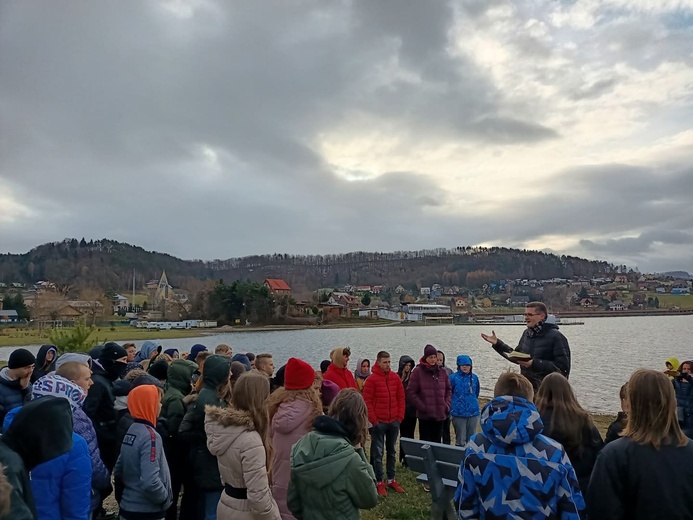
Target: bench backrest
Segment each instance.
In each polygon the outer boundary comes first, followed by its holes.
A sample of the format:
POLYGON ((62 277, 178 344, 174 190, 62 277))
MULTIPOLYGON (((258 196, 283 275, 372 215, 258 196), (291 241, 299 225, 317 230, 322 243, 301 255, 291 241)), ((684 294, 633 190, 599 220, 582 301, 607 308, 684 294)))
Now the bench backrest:
POLYGON ((437 443, 406 438, 401 438, 402 448, 405 454, 405 458, 408 467, 414 471, 429 474, 429 467, 426 462, 427 458, 435 462, 436 469, 440 478, 457 481, 460 464, 465 455, 465 449, 460 447, 437 443))

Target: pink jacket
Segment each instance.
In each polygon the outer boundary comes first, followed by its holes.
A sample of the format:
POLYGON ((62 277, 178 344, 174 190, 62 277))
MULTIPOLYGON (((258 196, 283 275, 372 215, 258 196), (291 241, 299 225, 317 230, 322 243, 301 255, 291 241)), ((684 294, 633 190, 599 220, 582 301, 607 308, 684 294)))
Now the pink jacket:
POLYGON ((270 436, 274 452, 272 494, 279 508, 282 520, 296 520, 287 507, 287 497, 290 478, 290 456, 293 445, 312 429, 312 425, 309 420, 313 412, 312 404, 302 399, 294 399, 294 400, 282 403, 272 420, 270 428, 270 436))

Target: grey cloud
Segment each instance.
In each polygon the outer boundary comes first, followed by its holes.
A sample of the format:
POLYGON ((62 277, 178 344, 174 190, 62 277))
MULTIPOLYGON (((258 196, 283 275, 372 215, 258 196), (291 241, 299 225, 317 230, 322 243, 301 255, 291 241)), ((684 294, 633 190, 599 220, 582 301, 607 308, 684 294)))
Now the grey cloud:
POLYGON ((580 88, 569 96, 572 99, 576 101, 587 99, 595 99, 611 91, 616 85, 618 81, 614 78, 610 78, 608 79, 600 80, 590 85, 580 88))

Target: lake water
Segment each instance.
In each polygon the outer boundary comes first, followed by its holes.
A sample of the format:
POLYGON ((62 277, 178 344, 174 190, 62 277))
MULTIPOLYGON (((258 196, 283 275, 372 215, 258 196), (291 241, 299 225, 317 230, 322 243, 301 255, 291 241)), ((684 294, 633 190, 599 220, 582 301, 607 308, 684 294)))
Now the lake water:
MULTIPOLYGON (((394 366, 401 355, 407 354, 417 360, 421 357, 425 344, 430 343, 446 353, 448 364, 454 369, 455 357, 459 354, 469 354, 473 360, 475 373, 479 376, 483 395, 490 396, 496 379, 501 372, 514 365, 501 357, 480 336, 481 332, 490 333, 492 327, 498 336, 510 345, 515 345, 524 330, 522 326, 439 325, 426 327, 357 328, 228 333, 194 338, 161 340, 165 347, 187 351, 195 343, 205 344, 211 351, 218 343, 227 343, 233 347, 234 353, 250 351, 256 353, 267 352, 274 355, 275 367, 279 368, 292 356, 300 357, 318 368, 320 361, 327 359, 331 349, 339 345, 352 347, 351 369, 355 368, 357 358, 364 357, 373 361, 378 351, 385 350, 391 354, 394 366)), ((664 359, 673 356, 680 360, 693 359, 693 316, 659 316, 651 317, 587 318, 582 326, 565 326, 560 329, 568 339, 572 355, 572 366, 570 380, 582 405, 593 412, 614 413, 620 409, 618 394, 620 387, 636 368, 664 369, 664 359)), ((0 348, 0 359, 7 359, 13 347, 0 348)), ((36 352, 39 346, 25 347, 36 352)), ((135 342, 139 347, 143 340, 135 342)))

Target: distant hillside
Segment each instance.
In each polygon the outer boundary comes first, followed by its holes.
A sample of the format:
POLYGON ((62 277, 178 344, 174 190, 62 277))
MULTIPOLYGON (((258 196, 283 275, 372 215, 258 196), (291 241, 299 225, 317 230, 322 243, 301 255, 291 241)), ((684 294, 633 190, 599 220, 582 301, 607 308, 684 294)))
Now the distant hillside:
POLYGON ((299 255, 277 254, 208 261, 179 259, 167 254, 147 251, 140 247, 105 239, 96 241, 67 239, 63 241, 41 245, 24 254, 0 254, 0 281, 31 283, 41 280, 47 280, 79 290, 88 287, 125 291, 132 287, 133 268, 136 273, 136 285, 139 290, 150 279, 158 278, 162 270, 166 270, 170 283, 176 287, 189 288, 201 280, 212 279, 261 281, 268 277, 284 278, 298 294, 305 294, 320 287, 336 287, 346 284, 403 286, 409 288, 434 284, 470 286, 485 279, 545 278, 602 275, 614 271, 614 266, 602 261, 592 261, 570 256, 559 256, 543 252, 500 248, 459 247, 454 249, 440 249, 386 253, 358 252, 329 255, 299 255))
POLYGON ((688 272, 684 271, 668 271, 670 272, 658 273, 662 276, 669 277, 676 279, 680 279, 687 280, 693 279, 693 278, 688 272))

